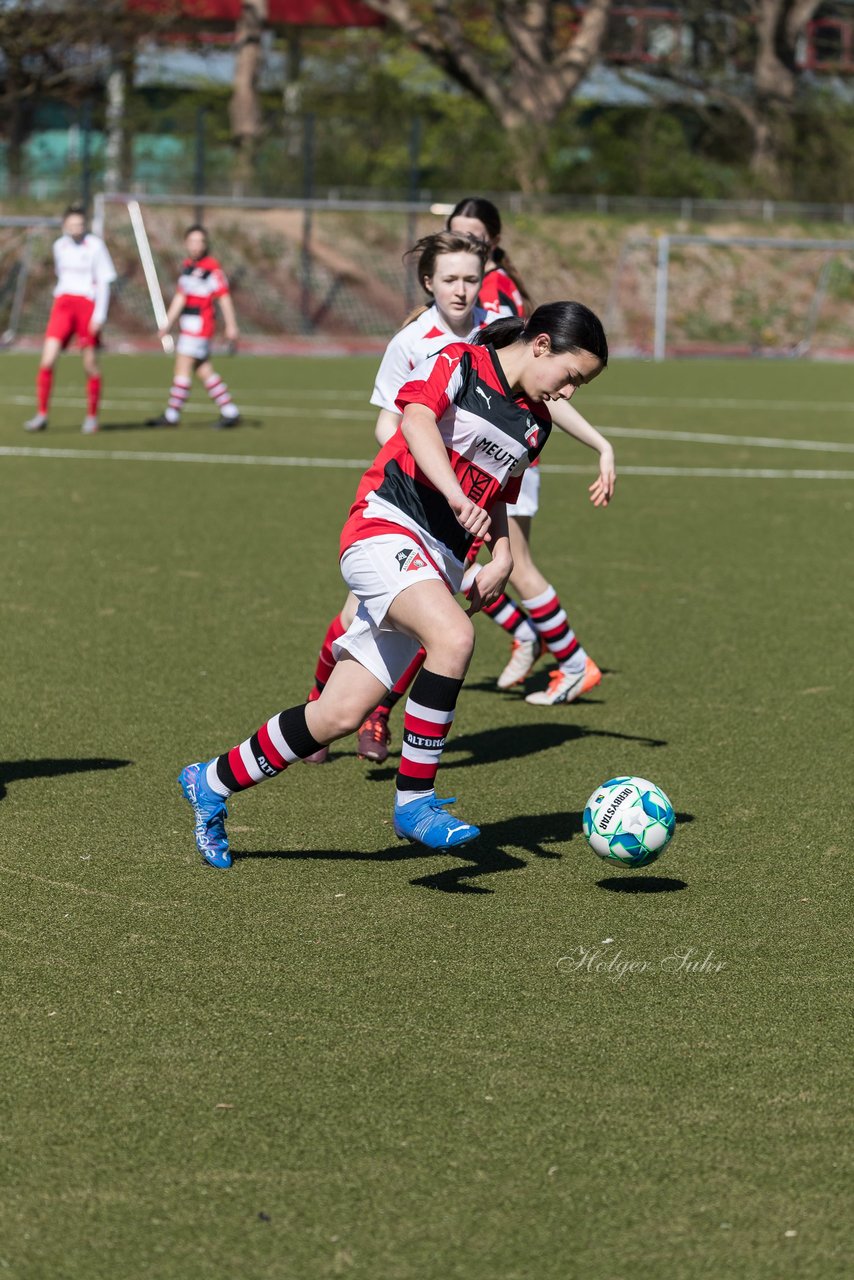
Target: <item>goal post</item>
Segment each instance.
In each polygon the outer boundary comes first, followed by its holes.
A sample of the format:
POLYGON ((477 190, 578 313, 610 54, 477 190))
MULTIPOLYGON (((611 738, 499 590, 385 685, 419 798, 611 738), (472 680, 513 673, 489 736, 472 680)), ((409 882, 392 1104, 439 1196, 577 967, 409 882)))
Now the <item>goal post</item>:
POLYGON ((736 235, 663 234, 631 237, 623 244, 612 280, 607 311, 607 328, 619 341, 630 330, 633 349, 658 361, 681 355, 740 354, 801 357, 811 354, 849 359, 854 353, 854 240, 736 235))

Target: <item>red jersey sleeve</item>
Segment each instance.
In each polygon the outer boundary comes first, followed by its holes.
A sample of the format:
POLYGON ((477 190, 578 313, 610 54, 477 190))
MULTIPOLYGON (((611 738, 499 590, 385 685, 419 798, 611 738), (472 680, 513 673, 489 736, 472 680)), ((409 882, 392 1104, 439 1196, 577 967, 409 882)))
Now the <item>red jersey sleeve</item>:
POLYGON ((230 292, 228 281, 224 271, 216 259, 210 259, 211 285, 210 296, 215 299, 225 295, 230 292))
POLYGON ((422 404, 432 412, 438 421, 448 408, 461 382, 460 363, 468 348, 462 343, 453 343, 415 367, 410 379, 400 388, 395 403, 402 413, 407 405, 413 403, 422 404))

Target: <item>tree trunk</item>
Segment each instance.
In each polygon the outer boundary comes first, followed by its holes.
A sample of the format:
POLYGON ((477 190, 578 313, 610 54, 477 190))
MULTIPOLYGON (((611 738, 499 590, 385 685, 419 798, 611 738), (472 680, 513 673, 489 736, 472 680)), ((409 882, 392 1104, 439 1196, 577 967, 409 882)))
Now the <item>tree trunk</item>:
POLYGON ((251 184, 254 175, 257 144, 261 133, 261 115, 258 91, 258 80, 261 62, 261 37, 267 14, 267 0, 243 0, 235 35, 236 51, 233 91, 230 106, 230 123, 233 143, 237 151, 233 182, 234 195, 244 195, 251 184))

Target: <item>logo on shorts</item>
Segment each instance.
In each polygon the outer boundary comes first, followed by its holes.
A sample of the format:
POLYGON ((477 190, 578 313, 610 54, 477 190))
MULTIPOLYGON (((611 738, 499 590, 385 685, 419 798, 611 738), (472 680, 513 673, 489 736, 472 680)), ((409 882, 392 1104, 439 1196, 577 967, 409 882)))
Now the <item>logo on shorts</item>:
POLYGON ((415 571, 427 567, 427 562, 418 550, 413 548, 405 548, 397 552, 395 557, 398 563, 401 572, 408 571, 415 571))

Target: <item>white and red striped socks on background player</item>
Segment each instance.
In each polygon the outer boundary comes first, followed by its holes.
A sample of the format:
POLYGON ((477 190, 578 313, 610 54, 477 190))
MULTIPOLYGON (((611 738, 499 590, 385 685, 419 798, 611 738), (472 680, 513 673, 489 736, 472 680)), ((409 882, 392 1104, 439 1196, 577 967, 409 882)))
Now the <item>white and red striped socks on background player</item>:
MULTIPOLYGON (((165 414, 166 420, 173 424, 177 424, 191 388, 191 378, 175 374, 172 384, 165 414)), ((217 374, 212 374, 204 383, 207 393, 217 405, 224 418, 235 418, 239 416, 239 412, 231 397, 226 384, 217 374)))
POLYGON ((562 670, 573 673, 584 669, 587 656, 567 620, 567 616, 553 587, 549 585, 545 591, 538 596, 521 601, 523 606, 530 616, 530 621, 562 670))

